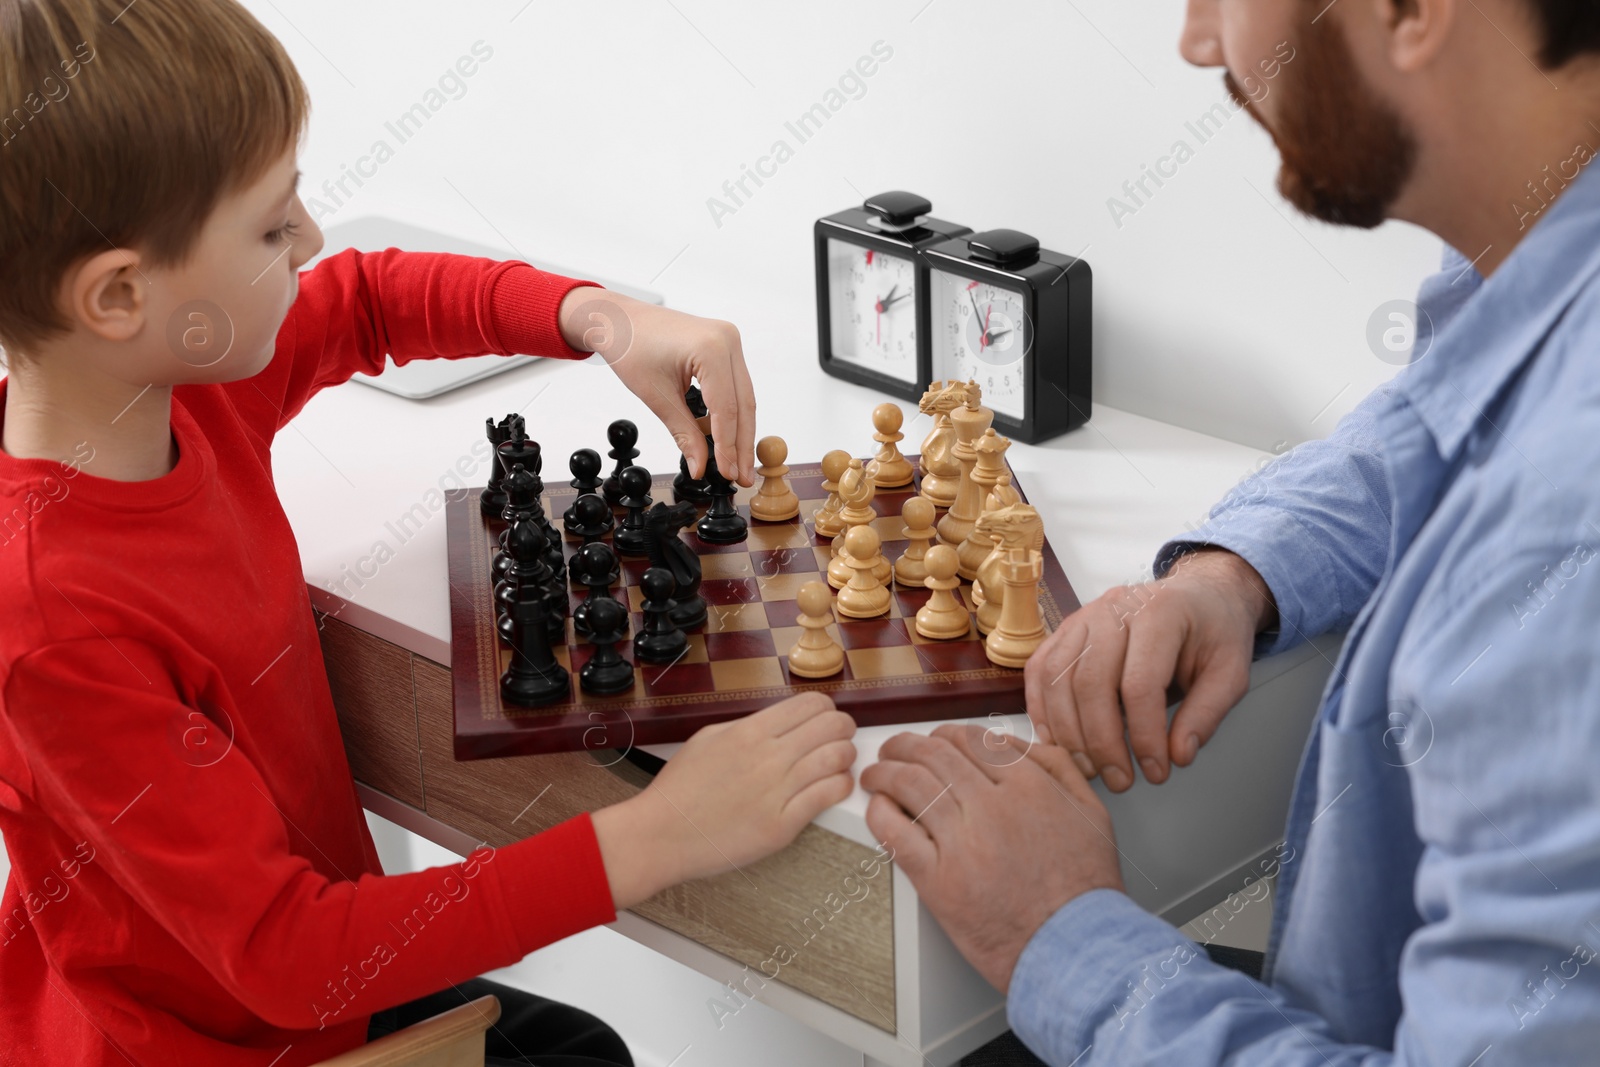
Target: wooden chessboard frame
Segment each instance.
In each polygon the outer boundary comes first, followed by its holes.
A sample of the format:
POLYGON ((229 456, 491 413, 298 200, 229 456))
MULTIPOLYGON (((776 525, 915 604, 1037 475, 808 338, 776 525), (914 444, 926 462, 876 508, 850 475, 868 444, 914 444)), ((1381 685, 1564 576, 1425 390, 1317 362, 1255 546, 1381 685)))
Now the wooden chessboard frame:
MULTIPOLYGON (((455 756, 462 760, 679 742, 706 724, 733 719, 805 690, 826 693, 862 726, 964 718, 1023 711, 1023 671, 990 664, 974 627, 965 638, 935 642, 915 633, 914 615, 931 594, 926 589, 893 588, 889 614, 869 621, 836 617, 828 632, 846 648, 847 666, 840 675, 813 680, 789 674, 786 653, 800 636, 795 598, 804 581, 825 579, 831 539, 816 537, 810 518, 826 497, 819 465, 791 465, 789 481, 801 500, 800 518, 779 522, 750 521, 749 541, 727 546, 705 544, 689 529, 682 535, 702 559, 704 596, 710 609, 707 625, 690 633, 689 651, 674 665, 639 667, 633 690, 614 696, 600 697, 582 691, 576 672, 593 649, 584 638, 574 638, 570 614, 557 658, 573 674, 571 699, 539 708, 524 708, 502 702, 498 682, 511 653, 496 634, 489 568, 502 522, 481 517, 478 490, 452 494, 447 506, 455 756)), ((1046 537, 1039 604, 1047 627, 1053 629, 1080 604, 1046 537)), ((901 532, 900 506, 917 488, 879 490, 873 504, 884 553, 893 562, 909 543, 901 532)), ((649 562, 623 556, 621 582, 630 610, 630 635, 617 648, 632 663, 631 639, 641 622, 638 580, 649 562)), ((545 509, 556 528, 577 493, 563 479, 546 488, 545 509)), ((671 474, 653 477, 652 499, 673 501, 671 474)), ((753 488, 738 490, 735 504, 748 521, 753 488)), ((970 582, 959 588, 965 605, 972 610, 970 582)), ((569 561, 578 545, 564 539, 564 553, 569 561)), ((569 592, 570 607, 582 601, 582 589, 569 592)), ((1013 471, 1013 486, 1027 499, 1013 471)))

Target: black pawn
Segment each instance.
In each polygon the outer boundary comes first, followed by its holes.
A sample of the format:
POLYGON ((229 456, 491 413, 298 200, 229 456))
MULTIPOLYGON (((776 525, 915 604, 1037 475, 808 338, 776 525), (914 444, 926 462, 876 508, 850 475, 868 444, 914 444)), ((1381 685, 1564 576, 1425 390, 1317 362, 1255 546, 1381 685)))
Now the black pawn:
POLYGON ((525 572, 524 578, 539 585, 546 593, 546 623, 549 640, 559 641, 565 636, 566 594, 564 586, 565 568, 558 573, 550 568, 549 546, 554 545, 559 552, 559 542, 545 532, 539 520, 543 518, 536 491, 541 485, 537 477, 520 463, 514 463, 505 482, 509 500, 504 516, 508 524, 500 536, 501 550, 494 559, 492 568, 496 581, 494 588, 495 601, 501 610, 499 624, 501 635, 509 644, 511 640, 509 608, 514 587, 511 572, 516 563, 509 549, 510 534, 519 522, 528 522, 539 532, 542 570, 525 572))
POLYGON ((603 484, 603 494, 608 503, 615 507, 621 506, 622 489, 620 483, 621 474, 639 454, 636 446, 638 439, 638 428, 631 420, 618 419, 608 426, 608 440, 612 446, 609 452, 610 457, 617 462, 612 473, 603 484))
POLYGON ((706 515, 701 518, 696 527, 696 533, 702 541, 711 544, 733 544, 745 541, 748 535, 748 523, 738 512, 733 503, 735 490, 731 482, 718 471, 714 455, 707 460, 707 481, 711 498, 711 506, 706 515))
POLYGON ((579 539, 584 544, 595 543, 613 530, 616 521, 610 505, 600 495, 589 493, 578 497, 562 517, 566 536, 579 539))
POLYGON ((602 482, 599 476, 602 468, 602 458, 596 450, 584 448, 573 452, 569 460, 569 468, 573 476, 569 484, 580 495, 594 493, 601 489, 602 482))
POLYGON ((620 577, 620 569, 615 554, 609 546, 599 541, 579 549, 572 559, 571 573, 587 590, 587 595, 573 611, 574 630, 578 635, 588 636, 590 628, 589 615, 593 604, 601 600, 611 599, 610 588, 620 577))
MULTIPOLYGON (((705 478, 696 479, 691 476, 686 454, 680 455, 679 472, 673 483, 674 492, 676 500, 703 506, 711 502, 705 478)), ((698 420, 706 418, 708 412, 699 388, 692 384, 685 394, 685 401, 692 415, 698 420)), ((707 436, 708 457, 710 454, 711 438, 707 436)))
POLYGON ((499 548, 491 562, 491 578, 498 584, 507 579, 512 562, 507 546, 511 525, 520 518, 531 516, 531 508, 538 502, 535 492, 539 485, 539 480, 520 463, 514 463, 506 468, 507 476, 504 482, 506 505, 499 517, 507 524, 498 537, 499 548))
POLYGON ((640 579, 640 586, 644 599, 643 606, 644 622, 640 632, 634 639, 634 656, 638 661, 656 664, 671 664, 683 655, 687 647, 687 636, 670 619, 675 581, 670 571, 660 568, 648 568, 640 579))
POLYGON ((628 613, 624 605, 608 596, 589 605, 589 619, 592 629, 590 639, 595 651, 580 670, 580 685, 587 692, 599 695, 609 695, 628 691, 634 685, 634 669, 619 653, 616 646, 624 637, 627 629, 628 613))
POLYGON ((488 484, 480 496, 480 509, 483 516, 492 518, 500 516, 506 504, 506 494, 503 483, 507 472, 500 464, 498 450, 500 445, 510 440, 512 427, 523 424, 523 416, 512 412, 497 424, 492 417, 486 419, 486 434, 491 444, 492 452, 491 456, 492 468, 488 484))
POLYGON ((622 471, 619 477, 619 484, 622 494, 618 503, 627 509, 627 514, 616 530, 612 542, 620 555, 635 556, 648 555, 649 543, 648 533, 643 521, 643 511, 653 503, 649 494, 652 478, 650 472, 639 466, 629 466, 622 471))
MULTIPOLYGON (((545 538, 547 563, 555 579, 562 580, 565 576, 565 566, 560 539, 544 510, 541 499, 545 489, 540 473, 542 469, 541 449, 538 443, 526 438, 524 426, 513 426, 511 438, 499 447, 499 461, 508 474, 519 464, 534 478, 531 493, 523 501, 521 509, 535 520, 545 538)), ((501 517, 509 524, 512 518, 511 494, 508 487, 508 505, 501 517)), ((502 550, 505 543, 505 530, 500 539, 502 550)), ((497 570, 497 576, 504 576, 497 570)))
POLYGON ((540 571, 548 571, 543 561, 543 537, 534 522, 520 518, 512 528, 506 547, 513 559, 510 581, 508 621, 513 655, 509 668, 501 678, 500 689, 503 701, 520 706, 535 707, 561 700, 571 692, 570 676, 555 658, 547 633, 547 594, 538 581, 540 571))

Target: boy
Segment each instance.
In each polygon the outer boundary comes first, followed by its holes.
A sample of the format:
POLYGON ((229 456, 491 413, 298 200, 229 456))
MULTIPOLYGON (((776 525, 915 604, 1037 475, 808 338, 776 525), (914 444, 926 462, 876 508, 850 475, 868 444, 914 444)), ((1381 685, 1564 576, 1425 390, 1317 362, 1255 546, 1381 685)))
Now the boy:
MULTIPOLYGON (((308 113, 303 87, 280 44, 233 0, 0 0, 0 100, 24 102, 6 122, 0 162, 0 329, 11 377, 0 382, 0 603, 0 829, 13 865, 0 910, 0 1063, 312 1065, 383 1031, 450 1004, 451 986, 597 923, 675 883, 746 864, 780 848, 851 788, 852 722, 814 694, 699 733, 638 797, 447 868, 383 877, 344 758, 294 538, 272 487, 270 441, 317 390, 395 360, 501 352, 583 357, 579 308, 597 289, 520 264, 438 255, 346 252, 299 276, 322 239, 295 193, 295 147, 308 113), (426 901, 433 916, 423 934, 396 947, 392 929, 426 901), (232 736, 224 755, 195 758, 193 730, 232 736)), ((631 317, 632 348, 603 356, 670 427, 690 425, 680 398, 691 374, 703 382, 722 468, 749 485, 755 406, 733 327, 607 295, 631 317)), ((629 1062, 625 1048, 596 1019, 500 988, 508 999, 501 1043, 539 1064, 629 1062)), ((679 436, 698 474, 705 458, 701 436, 679 436)))

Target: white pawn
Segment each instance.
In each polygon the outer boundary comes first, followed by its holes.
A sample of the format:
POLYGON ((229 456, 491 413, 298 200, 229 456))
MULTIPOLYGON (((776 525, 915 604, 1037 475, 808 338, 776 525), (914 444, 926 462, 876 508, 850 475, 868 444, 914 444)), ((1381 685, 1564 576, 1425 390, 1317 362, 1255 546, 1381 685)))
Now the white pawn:
POLYGON ((757 472, 764 479, 757 493, 751 500, 749 506, 752 518, 770 522, 783 521, 797 517, 799 513, 799 499, 786 480, 789 469, 785 464, 787 457, 787 445, 781 437, 767 436, 756 445, 756 453, 760 466, 757 472))
POLYGON ((915 624, 918 633, 930 639, 947 640, 964 637, 969 633, 971 622, 969 614, 953 593, 960 581, 956 576, 959 562, 956 550, 946 545, 935 545, 927 551, 926 560, 928 575, 925 586, 933 591, 932 597, 917 613, 915 624))
POLYGON ((877 406, 872 414, 875 431, 874 438, 882 447, 867 467, 867 471, 874 476, 875 484, 880 487, 890 488, 911 485, 914 473, 910 462, 902 455, 897 446, 904 436, 900 431, 904 416, 900 406, 887 402, 877 406))
POLYGON ((839 613, 849 618, 862 619, 874 618, 887 612, 890 606, 890 592, 873 574, 874 561, 880 556, 881 538, 870 525, 860 525, 851 528, 845 537, 844 556, 853 572, 847 585, 838 593, 837 604, 839 613))
POLYGON ((845 659, 843 648, 827 633, 827 628, 833 621, 831 609, 832 595, 824 583, 814 580, 804 584, 798 592, 797 603, 801 613, 797 621, 804 631, 799 640, 788 652, 788 666, 791 674, 806 678, 823 678, 841 672, 845 659))
POLYGON ((935 508, 931 502, 920 496, 911 496, 903 503, 901 513, 904 524, 903 534, 908 540, 908 546, 894 565, 894 578, 900 585, 913 588, 923 588, 928 573, 925 558, 930 544, 936 537, 934 526, 935 508))

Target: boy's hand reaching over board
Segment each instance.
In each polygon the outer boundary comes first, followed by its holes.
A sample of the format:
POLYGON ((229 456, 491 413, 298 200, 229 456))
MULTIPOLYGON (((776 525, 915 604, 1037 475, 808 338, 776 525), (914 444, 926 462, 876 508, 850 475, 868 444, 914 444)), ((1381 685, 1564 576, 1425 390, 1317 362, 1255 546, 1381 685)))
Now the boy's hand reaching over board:
POLYGON ((714 875, 752 863, 785 847, 825 809, 844 800, 854 787, 850 770, 856 757, 853 719, 820 694, 806 692, 735 721, 707 726, 692 736, 645 790, 628 800, 594 813, 593 822, 617 910, 624 910, 679 882, 714 875))
POLYGON ((755 397, 737 328, 728 322, 698 317, 597 288, 581 287, 568 292, 559 310, 560 330, 573 348, 599 353, 626 386, 658 416, 687 458, 692 476, 702 476, 707 458, 704 437, 683 398, 692 380, 697 378, 708 411, 718 469, 731 480, 748 487, 754 484, 755 397))

